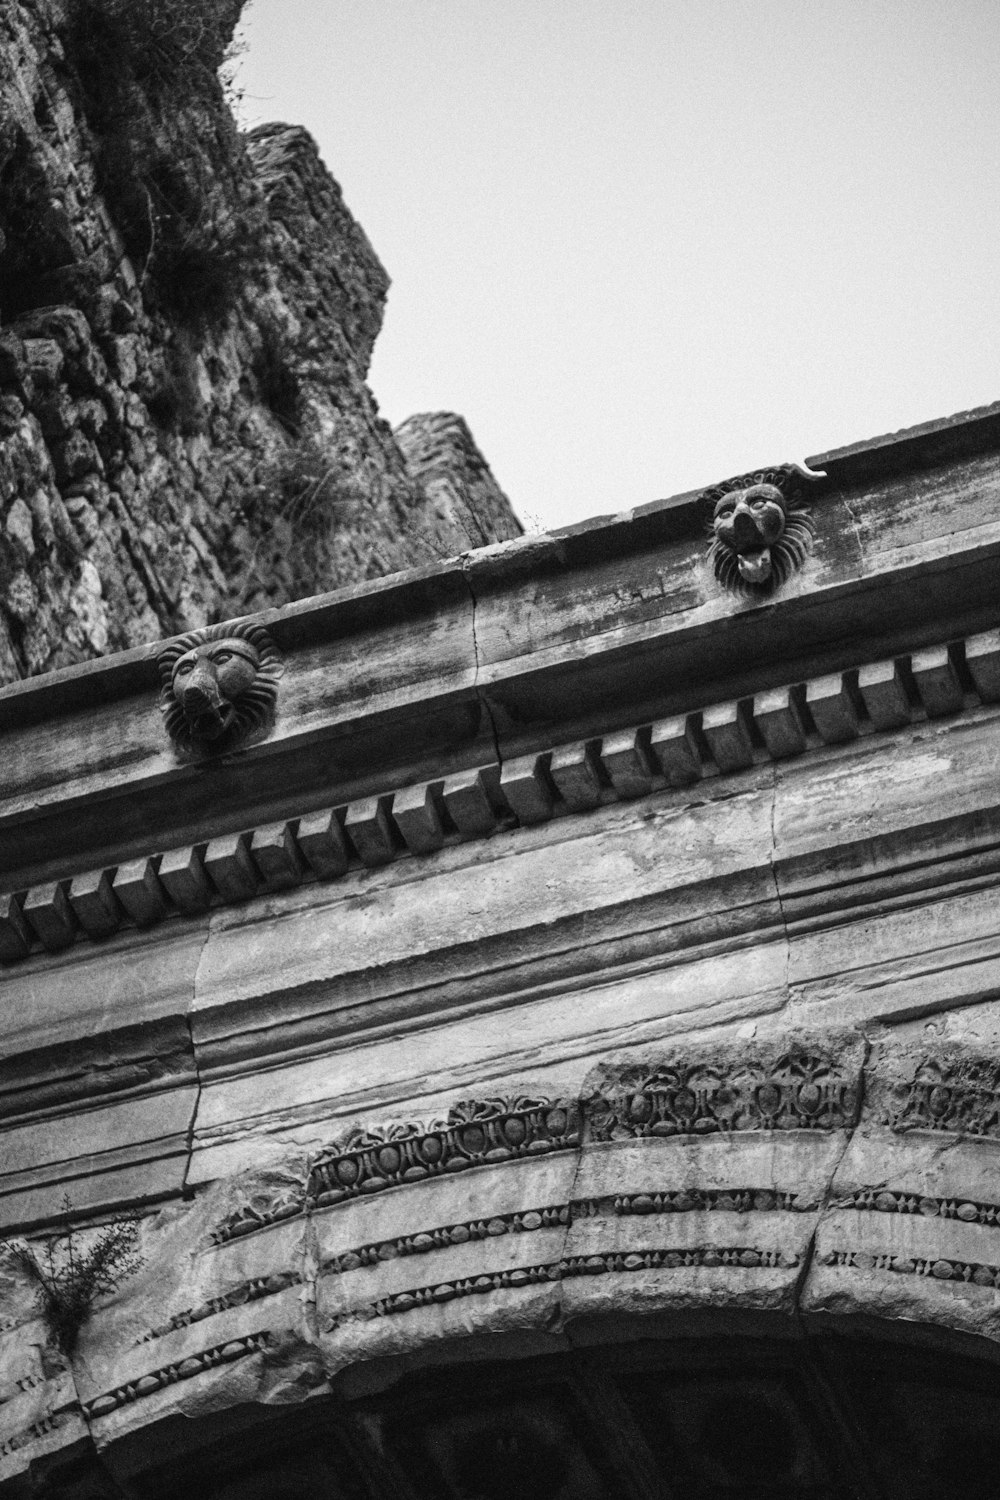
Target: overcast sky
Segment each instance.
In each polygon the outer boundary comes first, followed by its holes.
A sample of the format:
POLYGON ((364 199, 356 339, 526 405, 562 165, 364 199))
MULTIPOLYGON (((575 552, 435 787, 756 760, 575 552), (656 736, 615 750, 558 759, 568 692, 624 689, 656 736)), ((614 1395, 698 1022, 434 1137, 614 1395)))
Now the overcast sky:
POLYGON ((244 116, 251 124, 276 118, 306 125, 394 281, 369 380, 390 423, 435 408, 461 411, 521 517, 553 526, 712 483, 756 464, 785 461, 1000 398, 1000 87, 1000 7, 995 0, 384 0, 252 0, 245 17, 244 116))

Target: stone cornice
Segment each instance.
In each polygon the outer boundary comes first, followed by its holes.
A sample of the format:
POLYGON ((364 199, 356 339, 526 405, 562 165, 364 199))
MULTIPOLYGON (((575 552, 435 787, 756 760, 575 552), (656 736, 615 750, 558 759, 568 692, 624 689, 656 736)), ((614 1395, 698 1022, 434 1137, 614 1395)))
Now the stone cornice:
POLYGON ((712 579, 700 499, 688 494, 547 535, 531 537, 259 616, 286 659, 275 730, 263 744, 191 765, 178 765, 164 734, 157 703, 159 643, 0 691, 0 889, 10 892, 184 846, 380 796, 387 790, 448 777, 750 696, 996 626, 1000 525, 996 521, 998 408, 990 408, 817 459, 829 476, 810 496, 816 531, 814 553, 800 572, 767 604, 733 600, 712 579))
POLYGON ((430 856, 444 847, 696 783, 900 729, 908 724, 971 712, 1000 701, 1000 629, 974 637, 763 692, 596 738, 504 761, 493 760, 464 772, 383 791, 364 799, 64 877, 0 897, 0 962, 15 962, 40 949, 58 953, 80 939, 101 940, 122 928, 145 929, 171 917, 197 917, 216 907, 240 903, 313 880, 329 880, 412 856, 430 856))
POLYGON ((807 459, 807 468, 825 470, 832 482, 841 485, 915 469, 931 467, 977 452, 1000 446, 1000 401, 818 454, 807 459))

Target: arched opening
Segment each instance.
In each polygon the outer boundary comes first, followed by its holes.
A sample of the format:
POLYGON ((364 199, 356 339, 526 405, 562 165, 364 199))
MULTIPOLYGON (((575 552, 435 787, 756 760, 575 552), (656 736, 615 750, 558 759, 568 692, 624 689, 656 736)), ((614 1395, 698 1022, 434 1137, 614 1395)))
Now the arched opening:
POLYGON ((146 1449, 160 1457, 131 1479, 142 1500, 165 1500, 180 1493, 198 1500, 625 1500, 902 1500, 995 1500, 1000 1494, 1000 1377, 993 1361, 932 1342, 918 1344, 787 1326, 773 1337, 721 1335, 639 1339, 526 1358, 477 1358, 413 1369, 362 1396, 324 1395, 294 1409, 230 1412, 223 1431, 214 1418, 173 1428, 146 1449))

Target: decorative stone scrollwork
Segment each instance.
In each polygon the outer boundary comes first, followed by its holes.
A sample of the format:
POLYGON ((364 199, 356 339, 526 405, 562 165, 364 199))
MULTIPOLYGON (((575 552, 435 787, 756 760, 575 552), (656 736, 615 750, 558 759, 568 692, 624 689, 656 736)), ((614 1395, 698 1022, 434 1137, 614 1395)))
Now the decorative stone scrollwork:
POLYGON ((956 1058, 952 1060, 927 1058, 918 1066, 910 1082, 897 1084, 891 1091, 882 1122, 897 1132, 916 1130, 944 1131, 978 1137, 1000 1138, 1000 1067, 994 1059, 956 1058))
POLYGON ((729 591, 749 597, 763 597, 775 591, 802 565, 811 548, 814 533, 810 515, 802 501, 806 484, 826 477, 797 465, 784 465, 738 476, 704 491, 701 497, 709 515, 712 538, 709 556, 716 579, 729 591))
POLYGON ((856 1116, 857 1094, 856 1083, 820 1052, 786 1053, 770 1067, 752 1065, 724 1067, 706 1063, 679 1064, 657 1069, 620 1095, 593 1100, 588 1110, 594 1140, 766 1130, 830 1130, 848 1127, 856 1116))
POLYGON ((171 642, 158 657, 161 680, 160 706, 166 729, 181 759, 228 751, 264 737, 273 725, 278 681, 283 671, 280 656, 267 630, 256 624, 223 624, 192 632, 171 642))
POLYGON ((426 1126, 409 1123, 378 1130, 357 1130, 341 1147, 318 1160, 310 1173, 308 1196, 318 1206, 439 1174, 497 1161, 575 1147, 579 1139, 575 1104, 522 1097, 510 1100, 498 1099, 455 1105, 442 1123, 426 1126))

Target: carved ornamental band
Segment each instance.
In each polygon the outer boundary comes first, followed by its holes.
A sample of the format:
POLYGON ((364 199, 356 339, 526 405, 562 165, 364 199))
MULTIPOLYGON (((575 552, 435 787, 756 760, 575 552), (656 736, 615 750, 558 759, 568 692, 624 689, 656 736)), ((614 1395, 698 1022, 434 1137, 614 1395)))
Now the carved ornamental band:
POLYGON ((850 1127, 857 1113, 858 1093, 854 1076, 824 1053, 804 1051, 786 1053, 769 1066, 753 1063, 717 1066, 702 1061, 661 1067, 611 1095, 591 1100, 588 1109, 593 1140, 604 1141, 643 1137, 798 1129, 826 1131, 850 1127))

